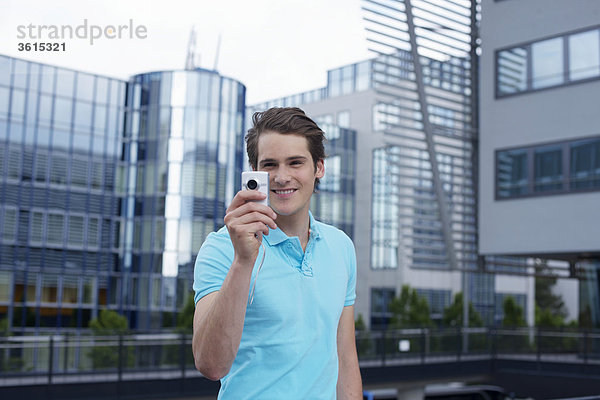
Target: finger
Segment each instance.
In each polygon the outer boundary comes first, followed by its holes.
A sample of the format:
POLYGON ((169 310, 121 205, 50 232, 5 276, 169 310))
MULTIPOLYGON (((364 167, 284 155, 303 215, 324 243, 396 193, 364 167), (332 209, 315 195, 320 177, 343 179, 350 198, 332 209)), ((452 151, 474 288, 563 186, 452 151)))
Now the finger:
POLYGON ((234 243, 243 243, 249 238, 255 238, 259 234, 268 235, 269 231, 269 227, 261 222, 257 221, 249 224, 235 226, 230 228, 230 235, 234 243))
POLYGON ((236 225, 247 225, 256 222, 261 222, 266 225, 273 229, 277 229, 277 226, 275 222, 272 218, 258 211, 254 211, 249 213, 243 214, 231 221, 231 225, 235 224, 236 225))
POLYGON ((253 202, 248 202, 234 209, 228 210, 225 218, 229 219, 233 218, 237 218, 245 214, 255 212, 259 212, 269 217, 273 220, 277 218, 277 214, 269 207, 262 204, 257 203, 253 202))
POLYGON ((258 222, 251 225, 255 228, 254 232, 255 236, 269 235, 269 230, 268 226, 262 223, 261 223, 258 222))
POLYGON ((247 202, 250 201, 264 200, 268 196, 260 191, 254 190, 240 190, 234 197, 232 201, 227 210, 238 208, 247 202))

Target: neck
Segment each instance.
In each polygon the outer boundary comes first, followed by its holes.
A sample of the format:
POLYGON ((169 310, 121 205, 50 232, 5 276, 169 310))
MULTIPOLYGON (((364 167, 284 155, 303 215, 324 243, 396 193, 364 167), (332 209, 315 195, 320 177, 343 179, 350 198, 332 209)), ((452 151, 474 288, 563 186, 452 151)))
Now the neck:
POLYGON ((291 237, 296 236, 300 239, 303 249, 305 248, 309 237, 310 219, 307 211, 306 213, 299 213, 302 215, 287 215, 289 216, 279 215, 277 217, 276 222, 278 226, 286 235, 291 237))

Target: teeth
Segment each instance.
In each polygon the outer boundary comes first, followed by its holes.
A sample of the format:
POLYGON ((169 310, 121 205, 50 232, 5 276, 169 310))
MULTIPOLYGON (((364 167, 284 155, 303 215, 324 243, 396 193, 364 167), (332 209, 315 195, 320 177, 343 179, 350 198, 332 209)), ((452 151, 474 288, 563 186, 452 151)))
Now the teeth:
POLYGON ((274 191, 278 194, 289 194, 293 192, 295 190, 291 189, 289 190, 276 190, 274 191))

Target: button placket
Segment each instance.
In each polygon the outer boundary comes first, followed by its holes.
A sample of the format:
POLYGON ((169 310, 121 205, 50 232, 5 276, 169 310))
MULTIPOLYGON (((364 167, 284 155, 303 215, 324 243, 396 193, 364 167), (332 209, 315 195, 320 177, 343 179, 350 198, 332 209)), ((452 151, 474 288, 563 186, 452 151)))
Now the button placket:
POLYGON ((314 247, 314 240, 312 236, 312 234, 307 245, 302 262, 302 273, 306 276, 312 277, 313 275, 312 262, 312 251, 314 247))

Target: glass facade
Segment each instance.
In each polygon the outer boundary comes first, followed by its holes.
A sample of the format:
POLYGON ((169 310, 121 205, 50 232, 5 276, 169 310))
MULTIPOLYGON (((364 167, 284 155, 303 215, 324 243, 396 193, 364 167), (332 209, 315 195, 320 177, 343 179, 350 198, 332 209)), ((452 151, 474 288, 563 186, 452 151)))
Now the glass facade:
POLYGON ((400 193, 402 189, 400 185, 397 164, 400 148, 395 146, 381 149, 377 149, 373 152, 372 207, 371 238, 371 268, 377 269, 388 268, 399 268, 398 256, 399 248, 401 244, 399 235, 400 227, 400 193))
POLYGON ((198 70, 151 73, 135 76, 128 82, 0 56, 0 293, 0 319, 6 318, 12 330, 36 331, 47 328, 86 328, 89 321, 103 308, 113 309, 127 316, 133 329, 157 328, 175 323, 172 317, 190 293, 194 256, 208 232, 222 226, 226 199, 231 197, 241 169, 241 138, 245 104, 245 86, 211 71, 198 70))
POLYGON ((196 253, 208 234, 222 226, 226 207, 235 187, 239 187, 242 162, 238 148, 243 128, 245 104, 245 88, 242 84, 211 71, 197 70, 158 72, 138 75, 129 80, 126 103, 124 138, 125 157, 119 165, 126 190, 118 195, 124 206, 119 213, 125 228, 121 245, 125 253, 132 256, 123 260, 124 284, 132 289, 123 289, 125 304, 137 305, 137 327, 150 328, 162 325, 161 316, 164 312, 177 312, 190 292, 196 253))
POLYGON ((501 97, 550 87, 554 87, 591 79, 600 79, 600 29, 597 27, 566 34, 497 51, 496 56, 496 96, 501 97))
POLYGON ((582 269, 582 280, 580 281, 579 302, 579 308, 580 312, 579 319, 579 325, 582 327, 600 329, 600 259, 582 260, 577 266, 582 269))
POLYGON ((342 230, 351 238, 354 236, 354 205, 356 162, 355 158, 356 148, 356 131, 332 125, 320 125, 326 136, 325 151, 327 155, 325 162, 325 175, 320 181, 318 192, 311 197, 311 210, 316 219, 325 223, 333 225, 342 230))
POLYGON ((555 194, 574 193, 593 190, 600 190, 600 137, 590 137, 549 144, 542 144, 523 148, 502 150, 496 152, 496 199, 505 199, 555 194))
POLYGON ((393 315, 390 309, 390 304, 395 296, 395 288, 371 288, 371 297, 370 328, 374 330, 385 330, 389 325, 393 315))
MULTIPOLYGON (((391 145, 374 150, 373 161, 372 243, 371 254, 372 268, 397 268, 402 261, 410 268, 450 268, 447 244, 444 236, 437 194, 434 187, 434 178, 429 152, 425 146, 426 141, 423 120, 415 93, 405 90, 415 85, 409 80, 414 76, 407 64, 411 54, 402 51, 394 55, 377 57, 375 64, 392 62, 394 68, 405 68, 389 77, 374 80, 375 87, 388 92, 397 90, 397 86, 405 87, 393 101, 377 103, 374 107, 373 118, 373 129, 381 132, 389 137, 390 142, 401 140, 402 145, 391 145), (400 245, 404 260, 399 260, 398 251, 400 245)), ((471 160, 474 151, 470 126, 471 119, 468 92, 465 86, 468 79, 468 62, 454 58, 446 63, 422 58, 424 86, 431 94, 428 109, 429 122, 434 140, 437 165, 450 217, 454 251, 462 268, 474 268, 477 260, 475 212, 476 208, 471 160)))
MULTIPOLYGON (((366 60, 361 62, 352 64, 328 71, 328 83, 326 87, 271 100, 248 107, 246 126, 251 127, 251 121, 252 113, 258 111, 262 111, 272 107, 297 107, 303 104, 313 103, 326 99, 345 95, 370 89, 373 87, 374 69, 373 60, 366 60)), ((342 113, 341 120, 337 122, 340 127, 346 127, 346 116, 342 113)), ((333 119, 324 121, 315 116, 313 119, 320 125, 322 123, 334 123, 333 119)))
POLYGON ((121 229, 115 183, 118 161, 122 154, 122 131, 126 82, 118 80, 0 56, 0 201, 0 277, 2 287, 0 299, 0 320, 5 318, 12 329, 61 328, 86 328, 89 320, 97 314, 98 309, 115 307, 115 272, 119 270, 119 245, 121 229))
POLYGON ((432 320, 442 320, 444 310, 451 305, 452 301, 452 295, 451 290, 425 289, 421 289, 417 288, 416 291, 419 296, 426 299, 428 303, 432 320))

